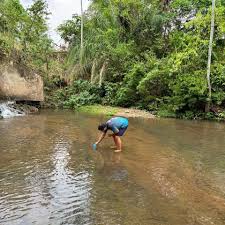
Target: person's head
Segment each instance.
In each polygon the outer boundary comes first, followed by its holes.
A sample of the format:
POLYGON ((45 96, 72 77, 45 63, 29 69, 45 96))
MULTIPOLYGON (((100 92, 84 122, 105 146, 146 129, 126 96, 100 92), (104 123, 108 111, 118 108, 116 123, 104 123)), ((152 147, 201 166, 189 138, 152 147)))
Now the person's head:
POLYGON ((105 132, 107 128, 107 124, 105 123, 103 123, 99 125, 98 128, 99 131, 105 132))

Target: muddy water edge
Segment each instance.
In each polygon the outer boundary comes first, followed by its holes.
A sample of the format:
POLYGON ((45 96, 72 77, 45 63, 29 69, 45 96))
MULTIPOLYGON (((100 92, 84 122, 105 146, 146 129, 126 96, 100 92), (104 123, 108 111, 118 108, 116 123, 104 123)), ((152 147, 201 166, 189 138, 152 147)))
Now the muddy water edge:
POLYGON ((109 137, 102 143, 97 152, 92 151, 90 147, 95 140, 97 133, 96 126, 107 118, 100 116, 95 116, 67 111, 59 111, 55 112, 46 110, 39 114, 0 120, 0 224, 6 225, 23 224, 56 224, 137 225, 225 225, 225 127, 224 123, 159 119, 130 119, 130 124, 127 132, 123 138, 124 148, 122 153, 115 153, 110 148, 112 141, 109 137))

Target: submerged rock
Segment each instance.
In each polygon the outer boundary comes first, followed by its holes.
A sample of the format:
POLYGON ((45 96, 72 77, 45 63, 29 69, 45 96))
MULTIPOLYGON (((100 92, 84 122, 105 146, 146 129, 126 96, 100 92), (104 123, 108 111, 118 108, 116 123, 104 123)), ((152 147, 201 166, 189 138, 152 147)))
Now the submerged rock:
POLYGON ((25 104, 15 104, 15 107, 26 114, 38 113, 37 112, 39 111, 37 107, 25 104))

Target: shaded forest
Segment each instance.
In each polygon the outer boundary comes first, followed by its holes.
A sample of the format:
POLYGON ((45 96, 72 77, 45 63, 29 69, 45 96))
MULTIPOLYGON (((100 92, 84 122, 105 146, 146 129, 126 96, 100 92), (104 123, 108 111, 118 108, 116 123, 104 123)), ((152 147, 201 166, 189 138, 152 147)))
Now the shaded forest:
POLYGON ((211 69, 210 78, 212 92, 210 99, 207 81, 207 66, 211 24, 212 2, 208 0, 193 1, 189 0, 92 0, 88 9, 80 15, 72 15, 70 20, 66 21, 58 27, 58 31, 67 46, 63 54, 56 52, 54 44, 47 34, 48 29, 47 23, 49 12, 46 1, 36 0, 30 8, 24 9, 18 0, 0 0, 0 56, 1 60, 9 59, 33 69, 43 76, 45 84, 46 105, 50 107, 77 108, 83 105, 99 104, 144 109, 163 117, 173 117, 193 119, 201 118, 210 119, 216 118, 225 119, 225 0, 216 0, 214 35, 212 47, 211 69))

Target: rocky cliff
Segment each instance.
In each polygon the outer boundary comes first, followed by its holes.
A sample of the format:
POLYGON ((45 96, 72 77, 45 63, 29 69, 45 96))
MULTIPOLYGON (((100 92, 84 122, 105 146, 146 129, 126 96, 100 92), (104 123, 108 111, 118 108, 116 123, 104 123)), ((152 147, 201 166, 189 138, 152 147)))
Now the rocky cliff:
POLYGON ((43 81, 42 77, 33 72, 29 71, 30 72, 27 71, 19 65, 13 65, 13 63, 9 63, 7 64, 2 64, 0 67, 0 99, 10 99, 20 101, 35 101, 39 102, 44 101, 43 85, 43 81))

